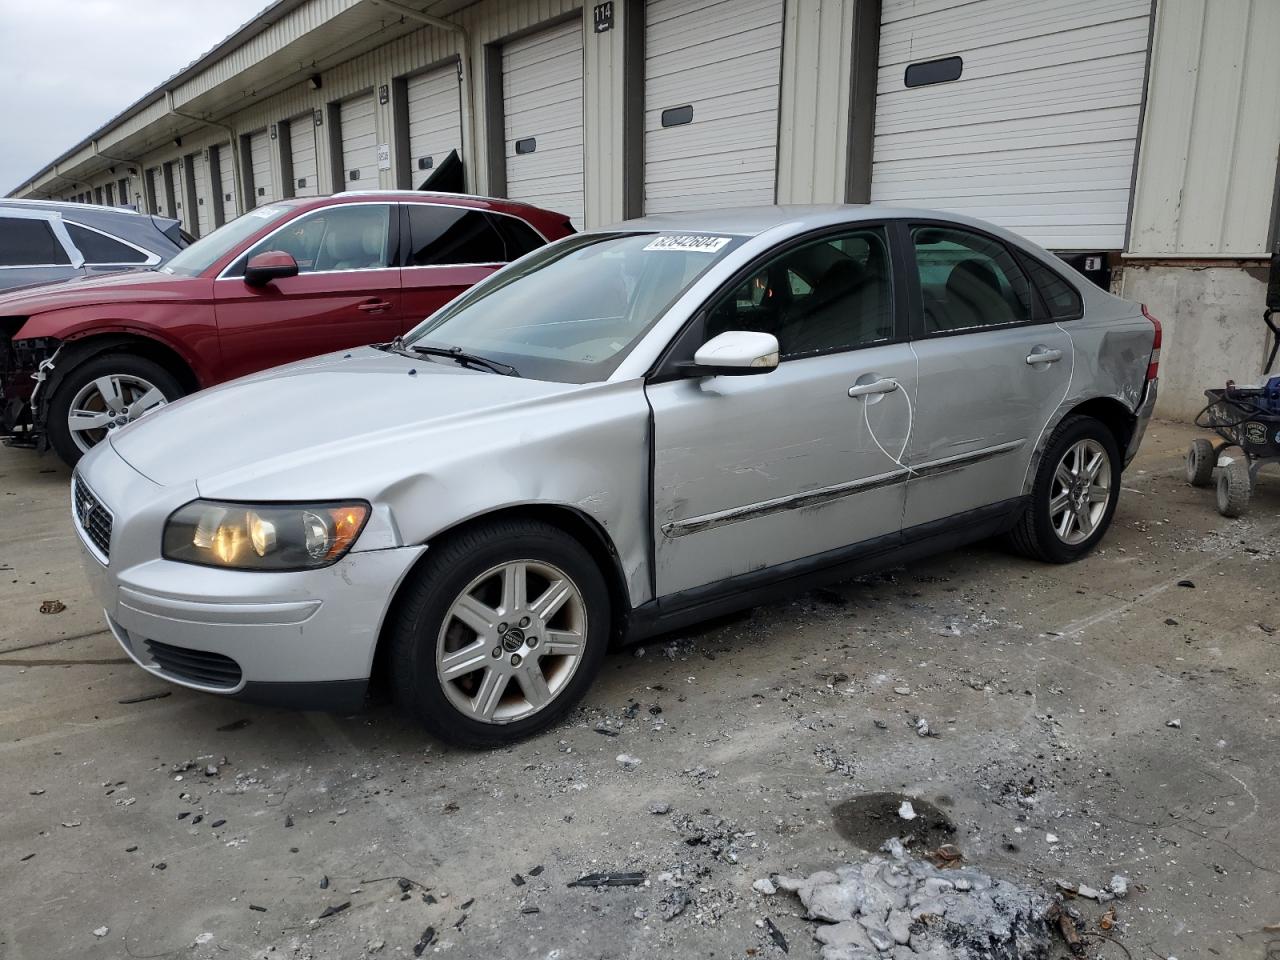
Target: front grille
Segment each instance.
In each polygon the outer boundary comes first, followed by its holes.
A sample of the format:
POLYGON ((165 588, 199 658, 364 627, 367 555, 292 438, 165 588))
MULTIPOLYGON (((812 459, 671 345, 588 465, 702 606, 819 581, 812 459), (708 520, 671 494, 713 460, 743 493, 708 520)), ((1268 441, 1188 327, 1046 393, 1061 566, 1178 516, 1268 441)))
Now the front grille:
POLYGON ((73 508, 76 521, 83 534, 97 549, 104 559, 109 559, 113 517, 111 513, 81 479, 77 474, 72 480, 73 508))
POLYGON ((232 659, 221 654, 179 647, 152 640, 146 640, 145 645, 151 657, 162 670, 178 678, 205 686, 233 688, 239 684, 242 674, 239 664, 232 659))

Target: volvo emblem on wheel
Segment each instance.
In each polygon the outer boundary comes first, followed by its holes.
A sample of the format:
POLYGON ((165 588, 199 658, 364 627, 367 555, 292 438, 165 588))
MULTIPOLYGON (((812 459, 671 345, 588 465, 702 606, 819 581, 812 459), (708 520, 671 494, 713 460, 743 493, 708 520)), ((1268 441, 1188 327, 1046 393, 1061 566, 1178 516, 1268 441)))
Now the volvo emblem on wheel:
POLYGON ((514 652, 519 650, 525 643, 525 634, 519 627, 511 627, 503 636, 502 641, 503 645, 508 652, 514 652))

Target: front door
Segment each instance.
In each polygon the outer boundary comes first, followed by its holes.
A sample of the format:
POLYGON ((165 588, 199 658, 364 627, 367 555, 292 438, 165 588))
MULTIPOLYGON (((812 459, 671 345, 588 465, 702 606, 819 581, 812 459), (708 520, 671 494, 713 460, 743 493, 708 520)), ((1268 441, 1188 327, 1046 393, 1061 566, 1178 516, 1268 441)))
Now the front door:
POLYGON ((1029 464, 1048 422, 1067 395, 1074 359, 1070 336, 1058 325, 1045 319, 1033 286, 1006 245, 984 234, 942 225, 912 224, 909 230, 917 266, 916 331, 913 346, 918 360, 919 394, 907 461, 914 471, 908 484, 905 529, 1006 501, 1021 495, 1029 464))
POLYGON ((779 339, 781 363, 766 374, 683 379, 649 385, 647 391, 654 417, 654 525, 657 593, 660 597, 882 537, 896 542, 904 504, 906 471, 901 462, 916 382, 915 359, 905 338, 905 311, 895 309, 887 239, 883 227, 869 226, 804 241, 760 264, 746 281, 710 306, 698 344, 726 330, 750 329, 773 334, 779 339))
POLYGON ((358 203, 324 207, 290 221, 256 244, 215 282, 215 305, 223 364, 220 379, 229 379, 285 362, 370 343, 389 341, 401 332, 403 318, 397 250, 399 233, 394 204, 358 203), (243 272, 248 259, 259 253, 278 250, 291 254, 299 265, 299 275, 256 287, 244 283, 243 272))

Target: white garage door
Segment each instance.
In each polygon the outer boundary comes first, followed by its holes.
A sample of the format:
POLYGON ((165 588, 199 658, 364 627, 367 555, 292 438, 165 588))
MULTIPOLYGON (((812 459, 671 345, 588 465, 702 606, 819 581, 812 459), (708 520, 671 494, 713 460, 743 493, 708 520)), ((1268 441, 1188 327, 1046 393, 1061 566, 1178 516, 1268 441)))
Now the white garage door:
POLYGON ((461 156, 462 144, 460 82, 457 66, 450 65, 441 69, 411 77, 407 82, 407 102, 410 174, 410 184, 416 189, 452 150, 457 150, 461 156))
POLYGON ((783 0, 649 0, 646 6, 645 61, 645 213, 775 202, 783 0))
POLYGON ((249 140, 250 166, 252 171, 253 189, 253 197, 247 202, 255 206, 269 203, 276 199, 270 159, 270 141, 266 130, 251 134, 249 140))
POLYGON ((189 159, 194 180, 196 203, 196 221, 199 237, 207 236, 213 227, 212 194, 209 165, 205 153, 200 152, 189 159))
POLYGON ((577 19, 509 43, 503 47, 502 61, 507 195, 566 215, 580 229, 584 218, 583 103, 583 58, 582 21, 577 19))
POLYGON ((223 144, 217 147, 218 154, 223 223, 236 219, 239 215, 235 186, 234 155, 229 144, 223 144))
POLYGON ((374 95, 370 93, 340 103, 340 131, 342 143, 343 170, 341 190, 375 189, 379 187, 374 95))
POLYGON ((1028 4, 1021 0, 933 0, 927 6, 916 0, 883 0, 872 187, 872 200, 944 208, 991 220, 1052 249, 1106 250, 1123 248, 1143 85, 1151 3, 1147 0, 1075 0, 1067 4, 1028 4), (959 79, 906 87, 907 66, 952 57, 961 58, 937 69, 960 68, 959 79))
POLYGON ((294 197, 308 197, 318 195, 318 175, 316 145, 316 129, 313 116, 308 113, 289 121, 289 139, 294 197))
POLYGON ((169 214, 167 207, 164 188, 163 171, 159 166, 147 171, 147 176, 152 194, 152 200, 151 213, 168 216, 169 214))

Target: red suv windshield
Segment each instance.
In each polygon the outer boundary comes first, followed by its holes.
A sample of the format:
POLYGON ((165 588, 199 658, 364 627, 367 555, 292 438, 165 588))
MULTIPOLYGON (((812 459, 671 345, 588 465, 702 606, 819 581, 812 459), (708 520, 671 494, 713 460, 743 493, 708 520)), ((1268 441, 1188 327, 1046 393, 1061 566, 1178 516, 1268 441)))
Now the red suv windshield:
POLYGON ((292 207, 284 204, 274 204, 257 208, 217 229, 212 233, 196 241, 173 257, 161 270, 166 273, 183 276, 198 276, 221 258, 268 224, 276 222, 292 211, 292 207))

